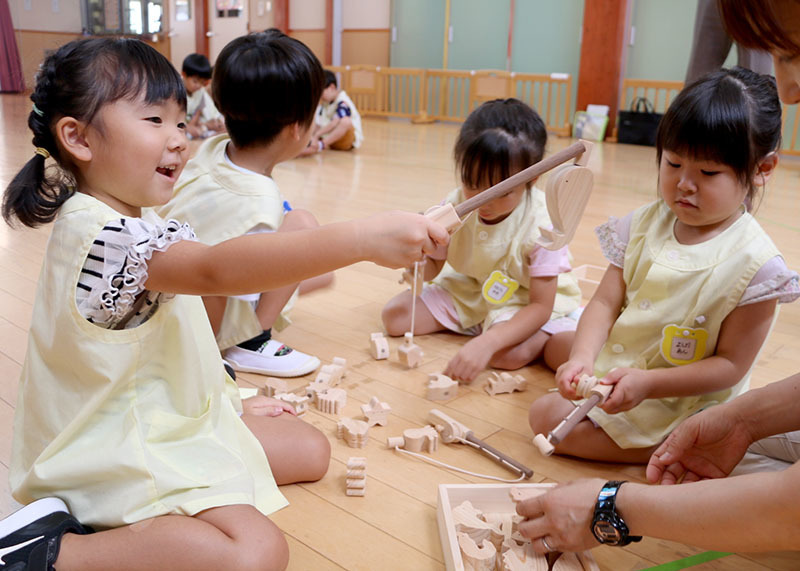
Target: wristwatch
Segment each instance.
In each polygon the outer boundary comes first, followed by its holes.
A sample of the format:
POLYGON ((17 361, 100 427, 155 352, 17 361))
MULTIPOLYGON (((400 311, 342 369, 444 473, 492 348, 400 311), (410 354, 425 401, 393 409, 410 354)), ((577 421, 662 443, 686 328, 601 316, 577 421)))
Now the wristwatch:
POLYGON ((615 505, 617 492, 625 481, 609 481, 601 488, 595 507, 591 528, 594 535, 600 543, 616 546, 624 546, 634 542, 641 541, 642 537, 629 535, 629 530, 621 516, 617 513, 615 505))

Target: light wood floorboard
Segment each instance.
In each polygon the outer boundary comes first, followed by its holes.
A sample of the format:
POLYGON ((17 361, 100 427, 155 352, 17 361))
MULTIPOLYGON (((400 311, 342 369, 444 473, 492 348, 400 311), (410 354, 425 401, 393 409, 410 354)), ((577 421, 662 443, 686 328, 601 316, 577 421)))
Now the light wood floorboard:
MULTIPOLYGON (((531 383, 528 392, 489 397, 478 383, 460 388, 458 398, 440 404, 425 399, 426 374, 439 371, 466 339, 443 333, 415 338, 426 354, 420 368, 408 371, 398 363, 395 355, 399 340, 389 340, 393 351, 390 361, 373 361, 368 352, 368 333, 381 330, 380 309, 387 300, 404 288, 398 284, 399 272, 363 263, 337 271, 334 287, 301 298, 292 313, 293 325, 278 335, 280 340, 329 362, 335 355, 347 358, 350 370, 344 382, 349 399, 341 416, 360 417, 360 406, 375 395, 393 407, 388 427, 373 427, 366 449, 351 449, 335 437, 337 417, 310 410, 306 419, 329 435, 333 450, 330 470, 320 482, 283 487, 291 506, 273 516, 290 540, 292 570, 439 570, 444 568, 436 521, 437 483, 485 483, 481 478, 455 473, 385 449, 385 438, 424 424, 430 408, 439 408, 473 429, 476 435, 533 468, 535 481, 555 482, 588 476, 644 481, 643 467, 584 462, 569 458, 542 458, 532 447, 526 417, 528 404, 553 386, 553 374, 537 364, 520 371, 531 383), (363 498, 347 497, 344 492, 345 463, 350 456, 368 457, 367 495, 363 498)), ((323 224, 389 209, 420 211, 438 202, 457 184, 451 157, 458 124, 412 125, 405 121, 365 120, 366 144, 355 153, 330 152, 278 166, 273 176, 294 207, 310 209, 323 224)), ((7 482, 17 381, 23 359, 34 291, 49 228, 30 230, 11 229, 0 222, 0 518, 14 509, 7 482)), ((605 265, 592 229, 612 216, 621 216, 655 197, 655 154, 652 148, 599 143, 590 162, 596 182, 589 206, 571 247, 575 264, 605 265)), ((784 160, 756 214, 794 269, 800 268, 800 199, 800 163, 784 160)), ((800 340, 800 305, 785 306, 754 370, 753 386, 760 386, 796 372, 800 340)), ((30 102, 25 96, 1 95, 0 102, 0 183, 2 189, 33 152, 25 122, 30 102)), ((649 539, 623 549, 600 547, 592 552, 603 570, 638 570, 704 552, 700 549, 665 541, 649 539)), ((694 568, 707 570, 800 569, 800 555, 783 553, 735 554, 694 568)), ((435 459, 504 478, 511 475, 489 459, 463 445, 441 445, 435 459)), ((240 374, 241 386, 259 386, 259 375, 240 374)), ((551 138, 548 151, 555 152, 572 142, 568 139, 551 138)), ((312 376, 290 380, 291 389, 300 389, 312 376)))

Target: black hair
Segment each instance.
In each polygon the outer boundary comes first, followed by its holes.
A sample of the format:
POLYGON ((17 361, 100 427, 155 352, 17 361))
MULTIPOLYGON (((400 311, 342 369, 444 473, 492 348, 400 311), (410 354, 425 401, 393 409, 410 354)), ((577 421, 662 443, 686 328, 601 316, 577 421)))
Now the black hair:
POLYGON ((708 73, 684 88, 673 101, 660 122, 656 138, 657 161, 659 165, 664 150, 702 160, 708 160, 724 164, 733 169, 740 183, 748 188, 748 198, 752 200, 756 190, 753 177, 761 160, 781 146, 782 112, 774 78, 739 67, 708 73))
POLYGON ((208 59, 205 55, 198 53, 192 53, 185 57, 182 64, 182 72, 188 77, 199 77, 203 79, 210 79, 212 75, 212 68, 208 59))
POLYGON ((320 62, 307 46, 274 28, 264 32, 254 33, 234 39, 224 47, 216 61, 212 82, 212 91, 215 104, 224 117, 227 130, 234 144, 242 148, 259 144, 270 144, 286 126, 298 123, 306 127, 311 123, 323 89, 324 75, 320 62))
POLYGON ((335 73, 329 70, 324 70, 325 79, 324 88, 330 87, 328 86, 332 85, 338 87, 338 82, 335 73))
POLYGON ((463 184, 474 189, 487 188, 541 160, 543 156, 547 140, 547 133, 545 125, 538 113, 520 100, 510 98, 490 101, 481 105, 468 116, 461 129, 455 145, 454 156, 458 173, 463 184))
POLYGON ((778 4, 788 4, 787 0, 718 0, 719 11, 726 30, 735 41, 742 46, 766 51, 793 54, 800 53, 800 44, 793 36, 794 30, 787 29, 781 21, 775 9, 778 4))
POLYGON ((75 182, 70 170, 70 158, 61 152, 54 133, 56 123, 63 117, 72 117, 85 124, 90 124, 102 107, 121 99, 135 99, 141 96, 148 105, 172 99, 185 108, 186 92, 180 75, 163 55, 143 42, 133 39, 96 38, 73 41, 48 54, 40 66, 36 76, 36 85, 31 96, 34 106, 28 118, 28 125, 33 133, 33 146, 47 151, 58 162, 58 167, 45 169, 45 157, 37 153, 23 167, 7 187, 2 204, 3 218, 10 224, 16 219, 26 226, 33 227, 52 221, 63 203, 75 192, 75 182))

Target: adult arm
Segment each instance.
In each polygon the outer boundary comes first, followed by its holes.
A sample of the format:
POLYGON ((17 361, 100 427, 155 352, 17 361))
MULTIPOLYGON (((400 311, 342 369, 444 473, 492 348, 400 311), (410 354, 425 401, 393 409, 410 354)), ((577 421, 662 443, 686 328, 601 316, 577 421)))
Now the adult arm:
POLYGON ((748 392, 729 402, 712 407, 688 418, 676 428, 652 455, 647 468, 648 481, 670 484, 680 481, 689 482, 704 478, 718 478, 726 476, 736 466, 752 443, 768 436, 800 429, 800 374, 796 374, 785 379, 748 392))
MULTIPOLYGON (((671 540, 708 549, 738 551, 797 550, 800 533, 800 462, 783 471, 745 475, 719 480, 707 480, 679 486, 650 486, 628 482, 620 488, 616 500, 617 510, 626 523, 631 534, 671 540)), ((531 538, 536 551, 545 552, 541 538, 546 537, 549 545, 557 550, 580 551, 599 545, 590 528, 597 495, 605 480, 585 479, 562 485, 547 493, 520 503, 517 507, 518 513, 526 518, 519 526, 522 535, 531 538)))

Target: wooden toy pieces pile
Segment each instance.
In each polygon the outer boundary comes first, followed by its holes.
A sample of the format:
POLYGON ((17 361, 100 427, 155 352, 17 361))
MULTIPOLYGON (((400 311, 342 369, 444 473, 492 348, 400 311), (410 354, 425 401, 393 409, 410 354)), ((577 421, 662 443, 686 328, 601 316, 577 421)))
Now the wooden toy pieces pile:
MULTIPOLYGON (((470 571, 546 571, 550 569, 547 556, 538 554, 533 550, 530 540, 521 536, 518 530, 518 525, 523 519, 514 512, 491 513, 479 510, 468 501, 464 501, 452 510, 456 534, 465 570, 470 571)), ((554 570, 569 571, 585 569, 577 554, 570 553, 559 554, 552 568, 554 570)), ((515 497, 515 489, 511 489, 512 498, 516 500, 525 498, 515 497)), ((556 557, 551 555, 551 561, 556 557)))
POLYGON ((366 476, 366 469, 367 459, 364 457, 350 457, 347 462, 346 487, 346 496, 365 496, 366 476))
POLYGON ((361 409, 366 421, 358 420, 351 418, 342 418, 337 425, 337 436, 345 441, 350 447, 357 448, 361 448, 365 447, 368 441, 368 431, 371 426, 378 425, 385 426, 388 422, 388 415, 391 411, 391 407, 386 403, 380 401, 377 397, 373 396, 367 404, 361 405, 361 409))
POLYGON ((263 391, 265 395, 291 404, 295 409, 297 416, 302 416, 307 411, 309 403, 313 401, 317 408, 323 412, 331 414, 338 414, 346 402, 347 393, 344 389, 334 387, 339 384, 346 374, 346 360, 335 356, 332 363, 321 367, 314 381, 307 386, 304 396, 289 392, 287 381, 273 377, 266 377, 263 391))

